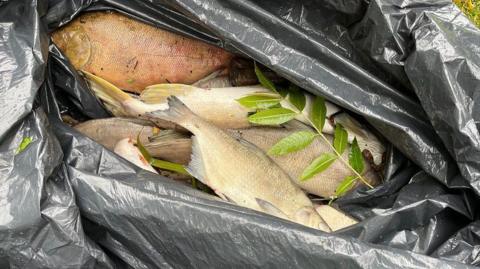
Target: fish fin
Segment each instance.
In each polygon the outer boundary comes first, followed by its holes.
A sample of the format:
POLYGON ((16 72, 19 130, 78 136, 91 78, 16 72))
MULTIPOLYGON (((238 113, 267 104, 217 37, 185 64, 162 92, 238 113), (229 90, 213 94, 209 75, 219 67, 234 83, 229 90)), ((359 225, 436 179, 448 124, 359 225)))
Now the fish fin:
POLYGON ((251 142, 246 140, 241 136, 241 132, 234 132, 233 134, 232 132, 232 137, 236 139, 240 144, 250 149, 252 154, 254 154, 258 157, 263 159, 267 159, 270 161, 272 161, 265 153, 263 150, 256 145, 251 142))
POLYGON ((168 97, 173 95, 174 96, 184 96, 193 91, 200 89, 201 88, 194 87, 189 85, 181 84, 155 84, 157 85, 152 85, 145 88, 140 95, 140 100, 148 104, 153 104, 162 103, 166 102, 168 97))
POLYGON ((199 145, 198 140, 196 136, 192 136, 191 141, 192 139, 192 149, 191 160, 189 164, 187 165, 186 169, 191 175, 199 180, 204 184, 208 185, 208 183, 206 179, 205 166, 202 158, 201 151, 199 145))
POLYGON ((220 75, 224 70, 220 69, 213 72, 207 76, 197 81, 190 86, 198 87, 204 83, 204 82, 208 82, 208 81, 213 79, 219 77, 220 75))
POLYGON ((275 206, 269 202, 265 200, 259 198, 255 198, 256 201, 259 206, 265 213, 281 218, 285 219, 289 219, 287 215, 275 206))
POLYGON ((158 142, 161 143, 168 143, 168 141, 171 141, 181 139, 186 139, 190 137, 187 134, 178 132, 174 130, 167 129, 165 130, 161 130, 156 134, 153 135, 149 137, 149 142, 152 143, 158 142))
POLYGON ((167 97, 168 105, 168 109, 164 110, 158 110, 151 112, 147 112, 145 115, 146 117, 152 119, 155 123, 155 119, 160 119, 172 122, 178 124, 182 126, 182 123, 186 120, 196 116, 178 97, 174 96, 167 97))
POLYGON ((104 102, 106 107, 116 116, 124 116, 128 115, 123 106, 126 101, 133 100, 131 96, 109 82, 86 71, 82 70, 82 72, 86 79, 92 91, 93 91, 97 98, 104 102))
MULTIPOLYGON (((107 110, 108 111, 113 115, 117 117, 129 116, 125 113, 121 106, 112 105, 112 104, 107 101, 107 102, 104 101, 104 105, 107 110)), ((103 99, 99 97, 99 99, 104 100, 106 100, 104 99, 103 99)))
POLYGON ((237 140, 238 142, 247 147, 252 148, 256 150, 260 149, 254 144, 249 141, 246 140, 242 137, 241 132, 237 131, 233 132, 231 132, 231 136, 237 140))
POLYGON ((231 129, 233 130, 229 130, 230 135, 237 140, 242 139, 243 139, 242 136, 242 135, 241 131, 236 129, 231 129))
POLYGON ((223 193, 217 190, 213 191, 222 199, 226 201, 230 202, 234 204, 236 204, 235 202, 226 195, 223 193))

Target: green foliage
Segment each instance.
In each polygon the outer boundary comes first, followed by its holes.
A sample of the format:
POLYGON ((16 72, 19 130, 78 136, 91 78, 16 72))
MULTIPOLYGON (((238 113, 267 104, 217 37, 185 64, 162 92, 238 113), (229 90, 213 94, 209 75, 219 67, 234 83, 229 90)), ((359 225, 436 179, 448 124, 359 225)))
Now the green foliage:
POLYGON ((253 95, 249 95, 236 100, 239 103, 243 106, 247 108, 254 109, 266 109, 274 106, 278 104, 282 99, 281 97, 276 94, 255 94, 253 95))
POLYGON ((305 95, 296 85, 292 84, 289 89, 288 97, 291 104, 295 107, 301 112, 305 107, 306 103, 306 99, 305 95))
POLYGON ((276 93, 278 93, 275 86, 273 82, 268 79, 263 73, 257 65, 255 62, 254 69, 255 73, 261 85, 266 88, 276 93))
POLYGON ((343 195, 351 189, 358 178, 355 176, 346 176, 343 181, 340 183, 335 192, 335 197, 339 197, 343 195))
POLYGON ((349 156, 349 163, 352 168, 357 172, 360 174, 362 173, 364 169, 364 165, 363 156, 357 142, 356 138, 354 138, 354 139, 351 146, 351 150, 349 156))
POLYGON ((312 106, 311 113, 311 120, 314 126, 315 127, 320 131, 322 131, 325 123, 326 117, 326 112, 327 112, 324 98, 319 96, 317 96, 314 101, 312 106))
POLYGON ((334 144, 333 142, 334 147, 339 154, 343 154, 348 145, 348 134, 341 124, 337 123, 335 127, 334 140, 334 144))
POLYGON ((271 155, 278 156, 287 154, 293 152, 298 151, 305 148, 312 143, 316 135, 316 134, 310 131, 300 131, 292 134, 282 139, 278 142, 267 152, 271 155))
POLYGON ((462 10, 477 27, 480 27, 480 1, 476 0, 453 0, 456 5, 462 10))
POLYGON ((263 125, 278 125, 287 122, 291 120, 295 117, 297 113, 289 109, 283 108, 270 108, 272 109, 263 110, 256 113, 248 117, 248 119, 251 123, 263 125))
MULTIPOLYGON (((359 179, 371 187, 368 183, 361 175, 364 169, 364 160, 356 138, 354 140, 350 149, 348 162, 343 159, 342 155, 348 147, 348 134, 345 128, 339 122, 335 126, 334 140, 332 144, 322 133, 327 117, 327 109, 324 97, 317 96, 313 102, 310 113, 309 120, 311 124, 319 134, 307 131, 296 132, 282 139, 271 148, 268 153, 274 156, 278 156, 301 150, 311 144, 315 137, 319 136, 329 144, 334 153, 323 153, 309 164, 302 173, 300 180, 305 181, 326 170, 331 164, 337 160, 341 160, 344 164, 350 168, 355 175, 347 176, 336 189, 335 196, 330 202, 334 199, 343 195, 354 186, 354 183, 359 179)), ((288 89, 282 88, 276 88, 274 84, 266 78, 255 63, 255 72, 259 81, 265 88, 269 89, 275 93, 275 97, 269 97, 253 95, 242 98, 237 101, 244 106, 253 109, 257 109, 257 112, 248 118, 251 123, 265 125, 278 125, 289 121, 293 119, 306 108, 306 95, 295 85, 292 83, 288 89), (300 113, 281 107, 281 102, 287 100, 292 107, 295 107, 300 113)))
POLYGON ((312 161, 312 162, 303 172, 300 178, 300 180, 304 181, 309 179, 313 177, 317 174, 327 169, 337 158, 338 157, 334 155, 329 153, 324 153, 318 157, 312 161))

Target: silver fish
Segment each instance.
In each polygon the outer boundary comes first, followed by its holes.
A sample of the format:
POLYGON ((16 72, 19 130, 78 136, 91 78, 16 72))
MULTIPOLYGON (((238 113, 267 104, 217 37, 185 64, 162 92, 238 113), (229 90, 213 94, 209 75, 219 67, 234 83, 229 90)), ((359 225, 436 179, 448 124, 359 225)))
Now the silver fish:
POLYGON ((194 134, 192 138, 192 152, 191 161, 187 168, 188 172, 213 189, 220 197, 245 207, 260 211, 314 228, 331 231, 315 210, 312 203, 302 190, 292 183, 291 178, 263 152, 255 146, 244 140, 235 138, 224 131, 193 113, 190 109, 175 96, 168 98, 169 109, 145 114, 154 121, 159 118, 179 124, 194 134))
POLYGON ((113 150, 117 142, 125 138, 129 138, 136 139, 139 134, 142 143, 147 143, 149 138, 160 130, 151 122, 143 119, 129 118, 122 118, 118 117, 116 118, 95 119, 80 123, 74 126, 76 130, 87 136, 111 150, 113 150))
POLYGON ((75 129, 108 149, 113 151, 116 144, 121 140, 125 138, 130 138, 136 140, 138 135, 141 142, 147 150, 153 157, 176 163, 184 163, 188 162, 190 154, 176 154, 179 152, 187 152, 191 151, 191 144, 189 136, 172 130, 161 130, 154 125, 151 121, 136 118, 132 118, 112 117, 114 118, 95 119, 83 122, 74 126, 75 129), (169 137, 168 144, 163 143, 164 137, 169 137))
MULTIPOLYGON (((307 192, 316 195, 327 198, 334 196, 336 189, 346 176, 354 175, 348 167, 339 160, 335 161, 331 166, 324 171, 305 181, 299 179, 304 169, 318 156, 326 152, 333 153, 329 145, 323 139, 315 139, 308 147, 300 151, 294 152, 281 156, 271 156, 272 160, 288 173, 294 183, 307 192)), ((260 127, 226 130, 230 134, 235 137, 245 140, 253 144, 259 148, 264 152, 266 152, 281 139, 295 132, 306 130, 310 130, 310 127, 298 122, 293 121, 282 128, 260 127)), ((191 142, 184 137, 180 138, 170 135, 164 135, 151 144, 155 145, 158 151, 162 151, 162 147, 171 147, 175 144, 178 148, 170 157, 178 160, 183 159, 187 159, 191 152, 191 142)), ((378 175, 366 161, 363 175, 371 185, 376 185, 380 183, 380 179, 378 175)), ((343 155, 344 160, 348 160, 348 148, 343 155)), ((332 136, 326 135, 329 140, 333 140, 332 136)), ((362 184, 359 180, 357 184, 362 184)))

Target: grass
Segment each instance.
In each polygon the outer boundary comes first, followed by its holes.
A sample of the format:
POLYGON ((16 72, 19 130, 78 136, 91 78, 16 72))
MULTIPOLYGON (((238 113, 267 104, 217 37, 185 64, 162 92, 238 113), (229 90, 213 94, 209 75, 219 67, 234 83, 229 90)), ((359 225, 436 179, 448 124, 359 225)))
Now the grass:
POLYGON ((453 0, 457 6, 461 7, 460 8, 470 19, 472 21, 478 26, 476 27, 480 27, 480 0, 453 0))

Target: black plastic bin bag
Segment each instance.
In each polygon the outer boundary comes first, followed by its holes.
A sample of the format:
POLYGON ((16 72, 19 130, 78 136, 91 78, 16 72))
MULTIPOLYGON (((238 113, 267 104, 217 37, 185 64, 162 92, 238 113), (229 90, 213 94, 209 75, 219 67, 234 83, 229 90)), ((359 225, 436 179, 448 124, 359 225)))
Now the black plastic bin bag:
POLYGON ((336 1, 211 0, 133 1, 7 0, 0 3, 0 268, 216 268, 231 267, 292 268, 462 268, 480 264, 478 210, 480 187, 480 31, 449 1, 404 0, 336 1), (337 206, 361 221, 357 225, 329 234, 233 205, 174 181, 139 169, 63 123, 59 115, 67 112, 81 119, 110 117, 108 113, 91 93, 83 80, 49 38, 51 32, 66 24, 81 13, 95 10, 114 10, 150 24, 213 44, 257 61, 314 94, 320 95, 362 117, 384 138, 388 148, 384 183, 372 189, 360 188, 337 200, 337 206))

